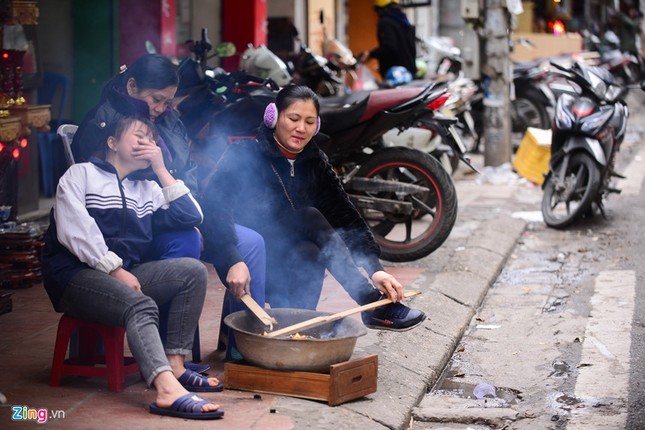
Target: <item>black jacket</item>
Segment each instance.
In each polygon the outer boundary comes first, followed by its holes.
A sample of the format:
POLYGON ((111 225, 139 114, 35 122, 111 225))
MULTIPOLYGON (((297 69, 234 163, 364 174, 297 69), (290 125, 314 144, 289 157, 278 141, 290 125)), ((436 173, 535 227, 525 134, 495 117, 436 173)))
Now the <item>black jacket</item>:
POLYGON ((205 219, 200 228, 205 238, 204 260, 211 261, 216 259, 229 268, 242 259, 235 246, 238 241, 233 227, 236 223, 252 229, 261 234, 266 242, 290 234, 290 215, 296 209, 311 207, 318 209, 343 238, 357 264, 364 267, 370 276, 383 268, 379 260, 380 249, 367 225, 349 199, 325 155, 313 141, 309 143, 295 161, 293 169, 274 141, 272 130, 261 124, 257 140, 246 139, 230 146, 219 161, 207 189, 203 193, 201 201, 205 219))
POLYGON ((379 62, 379 71, 384 78, 388 70, 394 66, 402 66, 409 70, 413 77, 416 75, 416 42, 415 27, 408 23, 403 12, 391 8, 380 13, 378 24, 378 42, 379 46, 370 52, 370 57, 376 58, 379 62))
MULTIPOLYGON (((115 131, 116 122, 122 117, 136 115, 146 118, 150 118, 148 105, 143 101, 130 97, 125 91, 125 83, 122 75, 118 75, 105 86, 99 102, 95 107, 90 110, 81 123, 73 139, 72 150, 76 162, 88 161, 90 157, 102 153, 106 147, 107 138, 115 131)), ((190 157, 190 148, 187 135, 178 113, 169 107, 166 112, 155 119, 155 125, 160 137, 158 143, 162 149, 165 164, 170 173, 177 179, 181 179, 191 191, 194 197, 199 198, 196 174, 196 164, 190 157)), ((147 177, 153 177, 152 171, 148 170, 147 177)))

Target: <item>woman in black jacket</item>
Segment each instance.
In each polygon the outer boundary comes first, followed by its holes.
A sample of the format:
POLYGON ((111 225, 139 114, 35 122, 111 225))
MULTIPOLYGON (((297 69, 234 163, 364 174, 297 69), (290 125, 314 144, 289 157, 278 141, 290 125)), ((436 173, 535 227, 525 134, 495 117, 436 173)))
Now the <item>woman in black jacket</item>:
POLYGON ((367 225, 352 204, 324 154, 312 140, 319 128, 318 99, 312 90, 303 86, 287 86, 278 93, 275 104, 269 105, 256 139, 249 139, 230 146, 219 161, 209 186, 214 191, 203 196, 205 221, 202 227, 205 237, 205 254, 225 265, 240 261, 240 256, 235 247, 237 241, 234 225, 240 224, 256 231, 264 238, 267 255, 266 299, 273 307, 316 308, 321 292, 325 268, 329 270, 355 301, 361 305, 379 300, 384 295, 397 302, 362 315, 364 323, 371 328, 405 330, 415 327, 425 319, 423 312, 411 309, 400 303, 404 293, 402 285, 391 275, 384 271, 379 259, 380 250, 367 225), (373 284, 364 276, 359 267, 366 271, 373 284))
MULTIPOLYGON (((183 124, 177 112, 172 109, 171 102, 175 94, 179 81, 177 67, 169 58, 156 54, 148 54, 137 59, 129 68, 124 68, 104 86, 99 103, 89 111, 80 125, 74 137, 72 149, 76 162, 88 161, 91 156, 103 157, 105 149, 105 142, 119 120, 125 116, 137 116, 148 118, 153 121, 158 132, 157 144, 161 147, 164 157, 164 162, 171 174, 184 183, 199 201, 199 194, 195 173, 196 164, 190 158, 190 148, 183 124)), ((173 229, 157 233, 154 259, 176 257, 200 258, 201 240, 198 231, 194 229, 182 230, 173 229)))

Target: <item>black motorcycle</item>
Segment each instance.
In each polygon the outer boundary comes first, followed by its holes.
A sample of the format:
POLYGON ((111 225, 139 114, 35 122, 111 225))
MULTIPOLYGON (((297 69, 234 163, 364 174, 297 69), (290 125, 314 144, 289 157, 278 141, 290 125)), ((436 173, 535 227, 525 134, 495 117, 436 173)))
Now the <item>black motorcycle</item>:
POLYGON ((581 92, 577 95, 563 94, 557 100, 551 148, 550 169, 543 184, 544 193, 541 208, 545 223, 550 227, 559 228, 567 227, 580 218, 593 215, 596 206, 604 216, 603 199, 607 194, 620 192, 609 183, 613 177, 623 177, 614 170, 615 157, 624 138, 629 110, 623 99, 627 88, 616 84, 611 74, 605 69, 576 62, 569 69, 551 61, 555 72, 578 86, 581 92))

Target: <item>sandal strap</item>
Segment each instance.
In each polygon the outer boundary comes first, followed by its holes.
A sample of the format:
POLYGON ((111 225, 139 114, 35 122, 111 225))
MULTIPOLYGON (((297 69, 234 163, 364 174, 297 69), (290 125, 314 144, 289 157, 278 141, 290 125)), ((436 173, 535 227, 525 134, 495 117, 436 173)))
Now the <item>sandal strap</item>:
POLYGON ((183 412, 201 412, 203 406, 212 402, 198 397, 199 401, 192 398, 197 396, 193 393, 189 393, 179 398, 173 403, 169 409, 175 410, 183 412))
POLYGON ((192 371, 187 369, 181 376, 178 380, 182 385, 195 386, 200 387, 204 387, 208 386, 208 378, 205 376, 192 371))

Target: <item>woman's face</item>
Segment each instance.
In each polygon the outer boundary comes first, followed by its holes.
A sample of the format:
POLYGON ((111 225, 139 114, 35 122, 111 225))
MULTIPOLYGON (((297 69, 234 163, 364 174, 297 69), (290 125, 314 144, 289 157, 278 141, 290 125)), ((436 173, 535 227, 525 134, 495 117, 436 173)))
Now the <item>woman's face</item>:
POLYGON ((171 86, 161 89, 139 89, 137 86, 135 81, 131 78, 128 82, 127 87, 128 95, 136 99, 146 102, 149 108, 150 119, 153 121, 164 112, 168 106, 171 106, 173 98, 177 90, 177 86, 171 86))
POLYGON ((138 121, 133 121, 118 139, 114 137, 109 137, 108 142, 109 149, 108 156, 108 161, 115 165, 121 166, 125 168, 130 172, 147 168, 150 164, 150 160, 135 158, 133 154, 136 148, 142 145, 156 145, 152 132, 148 126, 142 122, 138 121))
POLYGON ((275 132, 275 137, 284 147, 293 152, 299 152, 304 148, 314 135, 317 125, 317 113, 313 101, 309 100, 298 100, 290 105, 279 114, 275 132))

